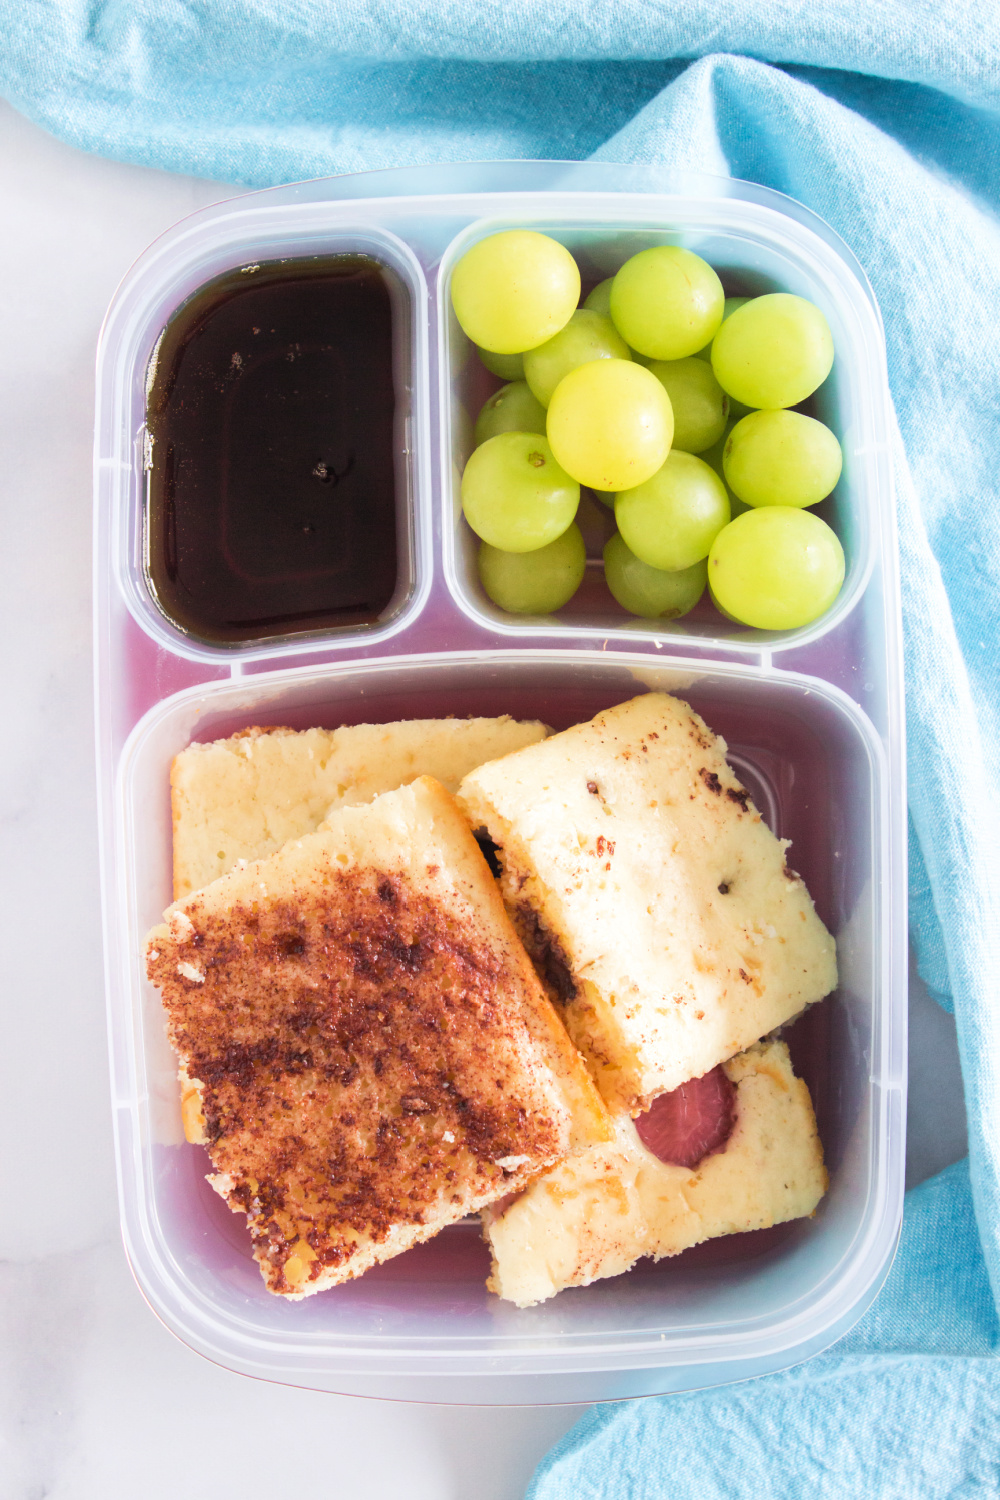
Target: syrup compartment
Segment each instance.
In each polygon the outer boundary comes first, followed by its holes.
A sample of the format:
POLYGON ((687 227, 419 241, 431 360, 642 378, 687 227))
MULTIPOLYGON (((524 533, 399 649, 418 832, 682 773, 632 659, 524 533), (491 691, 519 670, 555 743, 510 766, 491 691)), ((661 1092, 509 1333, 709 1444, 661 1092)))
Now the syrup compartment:
MULTIPOLYGON (((427 370, 428 292, 423 269, 407 242, 363 212, 332 214, 320 204, 291 209, 252 201, 252 207, 239 204, 192 216, 155 243, 125 278, 106 319, 99 356, 97 434, 99 546, 110 553, 111 586, 145 636, 166 656, 210 663, 274 659, 322 641, 345 647, 375 646, 396 635, 420 610, 430 586, 427 370), (252 627, 212 639, 184 607, 172 608, 171 593, 183 599, 183 587, 168 583, 170 501, 152 499, 151 474, 159 452, 147 406, 158 393, 164 350, 177 342, 173 329, 190 305, 193 330, 200 336, 217 310, 201 308, 212 285, 234 275, 246 278, 246 291, 271 279, 275 262, 293 269, 313 268, 332 257, 376 265, 388 296, 391 323, 392 453, 396 580, 390 598, 381 600, 371 622, 312 626, 306 621, 254 635, 252 627), (168 519, 154 521, 158 506, 168 519)), ((231 558, 233 577, 251 584, 271 551, 277 557, 283 537, 253 549, 223 534, 217 549, 231 558)), ((342 390, 349 410, 352 375, 337 351, 295 346, 298 361, 325 359, 332 382, 342 390)), ((336 492, 316 460, 322 441, 314 453, 304 445, 299 468, 311 467, 317 499, 312 508, 333 510, 336 492)), ((247 328, 232 357, 235 376, 260 379, 252 355, 253 334, 268 331, 247 328)), ((220 464, 220 485, 246 486, 249 457, 233 450, 220 464)), ((270 454, 264 441, 260 453, 287 470, 290 489, 303 481, 286 453, 270 454)), ((285 421, 292 432, 303 420, 295 408, 303 393, 288 388, 285 421)), ((222 448, 233 402, 229 405, 217 437, 222 448)), ((226 531, 225 501, 221 502, 219 527, 226 531)), ((336 556, 324 562, 332 578, 337 566, 336 556)), ((173 468, 173 455, 166 451, 159 463, 173 468)), ((316 586, 307 574, 303 586, 316 586)))
POLYGON ((777 194, 764 200, 608 193, 552 195, 514 204, 498 199, 493 217, 468 225, 447 249, 441 264, 437 296, 442 450, 452 523, 444 532, 444 572, 459 607, 476 623, 511 638, 544 630, 550 636, 567 640, 584 631, 610 640, 674 642, 707 650, 779 650, 803 647, 838 629, 862 598, 879 550, 877 518, 892 502, 884 439, 889 424, 880 323, 868 293, 828 231, 788 212, 777 194), (476 241, 510 228, 533 229, 555 238, 570 250, 581 269, 584 295, 636 253, 657 244, 679 245, 702 256, 717 270, 728 297, 787 290, 820 306, 832 329, 836 354, 832 372, 820 388, 798 408, 829 425, 843 445, 843 474, 832 495, 811 510, 831 525, 844 546, 847 576, 837 601, 818 621, 793 631, 754 631, 722 617, 705 597, 690 614, 677 621, 636 619, 619 606, 604 583, 601 550, 615 530, 612 513, 584 489, 578 520, 587 543, 588 571, 575 597, 553 618, 517 617, 500 610, 484 593, 475 569, 479 540, 461 518, 460 476, 474 445, 472 431, 481 404, 504 383, 485 370, 450 309, 450 279, 457 262, 476 241))
POLYGON ((783 1367, 825 1347, 849 1327, 879 1289, 893 1252, 901 1205, 905 975, 901 914, 901 844, 881 738, 847 695, 815 679, 740 663, 717 664, 645 654, 522 648, 492 653, 427 654, 270 672, 191 688, 152 708, 132 734, 121 759, 108 868, 109 995, 123 1224, 130 1262, 149 1304, 180 1338, 215 1361, 245 1373, 312 1388, 417 1400, 487 1403, 590 1401, 711 1385, 783 1367), (838 940, 842 987, 790 1029, 795 1061, 812 1088, 831 1175, 830 1191, 814 1219, 709 1244, 658 1266, 645 1262, 625 1277, 562 1293, 543 1307, 520 1311, 485 1293, 488 1258, 475 1224, 463 1223, 358 1280, 296 1305, 266 1293, 242 1225, 203 1181, 208 1159, 181 1138, 176 1077, 157 995, 143 978, 142 938, 171 898, 169 775, 170 758, 192 739, 212 739, 254 722, 326 726, 420 716, 510 713, 565 727, 647 688, 678 690, 726 737, 734 765, 778 833, 793 840, 791 855, 838 940))

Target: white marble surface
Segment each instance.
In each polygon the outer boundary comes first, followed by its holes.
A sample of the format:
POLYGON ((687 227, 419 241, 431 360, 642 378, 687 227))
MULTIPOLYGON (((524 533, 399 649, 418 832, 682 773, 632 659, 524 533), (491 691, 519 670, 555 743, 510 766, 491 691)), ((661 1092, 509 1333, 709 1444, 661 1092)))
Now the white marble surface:
MULTIPOLYGON (((321 1395, 256 1383, 212 1366, 174 1340, 145 1307, 130 1277, 119 1239, 107 1076, 92 749, 90 596, 92 365, 101 317, 119 278, 148 241, 188 211, 229 193, 218 185, 94 159, 59 144, 0 104, 0 543, 4 727, 0 740, 2 1026, 0 1106, 0 1500, 196 1500, 262 1491, 380 1500, 517 1500, 535 1464, 578 1414, 570 1408, 496 1411, 408 1406, 321 1395)), ((964 1126, 953 1027, 917 984, 912 999, 914 1054, 909 1178, 917 1180, 962 1154, 964 1126)))

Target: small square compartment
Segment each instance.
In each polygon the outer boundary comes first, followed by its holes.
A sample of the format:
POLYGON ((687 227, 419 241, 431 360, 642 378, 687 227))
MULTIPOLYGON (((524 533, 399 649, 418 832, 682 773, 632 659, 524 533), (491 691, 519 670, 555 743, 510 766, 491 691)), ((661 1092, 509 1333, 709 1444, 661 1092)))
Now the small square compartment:
POLYGON ((880 329, 869 297, 841 256, 809 227, 766 206, 750 201, 637 198, 624 194, 591 196, 575 209, 567 193, 555 212, 514 213, 471 224, 452 242, 442 260, 438 289, 442 422, 441 443, 445 490, 444 573, 461 610, 479 625, 508 636, 544 633, 565 640, 586 636, 635 641, 657 641, 709 651, 785 649, 805 645, 835 629, 851 611, 866 588, 877 546, 875 515, 892 502, 883 448, 887 417, 880 329), (587 572, 578 592, 558 613, 544 617, 517 616, 502 610, 487 597, 478 579, 476 561, 479 541, 461 516, 461 475, 472 448, 474 421, 484 401, 504 383, 484 368, 450 308, 450 278, 455 265, 475 242, 510 228, 527 228, 549 235, 570 249, 581 269, 583 296, 638 251, 660 244, 680 245, 704 257, 718 272, 727 295, 752 295, 787 290, 820 306, 831 326, 836 353, 833 371, 802 407, 833 430, 843 446, 844 471, 832 495, 811 510, 831 525, 844 547, 847 575, 837 600, 820 619, 793 631, 754 630, 720 616, 706 594, 691 613, 675 621, 642 619, 629 615, 612 597, 604 580, 600 549, 614 531, 613 513, 584 490, 579 518, 588 550, 587 572))
MULTIPOLYGON (((102 342, 102 363, 113 383, 104 426, 105 463, 111 471, 111 526, 118 583, 129 609, 145 633, 174 655, 211 663, 276 658, 326 642, 360 647, 386 640, 419 611, 430 585, 427 454, 426 387, 428 300, 425 276, 411 248, 389 230, 362 222, 325 224, 322 204, 278 212, 260 207, 207 219, 198 215, 187 234, 171 231, 167 255, 153 247, 120 293, 102 342), (335 494, 322 443, 312 422, 298 458, 293 405, 305 400, 304 388, 285 380, 273 437, 262 442, 255 458, 243 452, 232 430, 234 402, 220 395, 217 433, 202 433, 183 450, 166 452, 147 402, 173 394, 166 381, 188 356, 177 333, 188 313, 202 348, 212 318, 223 320, 262 282, 308 285, 308 279, 334 275, 345 260, 375 269, 386 291, 392 411, 380 424, 391 455, 391 480, 380 452, 388 550, 395 550, 395 568, 371 580, 371 607, 337 611, 340 560, 331 538, 337 522, 329 514, 335 494), (269 464, 276 482, 286 466, 302 530, 312 527, 331 542, 314 564, 288 556, 286 574, 296 562, 301 582, 282 576, 280 550, 295 528, 279 513, 271 542, 248 537, 246 489, 269 464), (166 470, 192 473, 200 455, 211 480, 187 511, 188 557, 198 552, 196 592, 175 581, 185 542, 171 544, 179 529, 166 470), (207 611, 226 590, 244 588, 261 596, 261 629, 255 629, 250 608, 240 626, 208 628, 207 611), (283 618, 268 624, 271 596, 283 589, 289 597, 283 618), (213 287, 232 282, 228 304, 211 303, 213 287), (315 482, 315 504, 303 493, 311 475, 315 482), (227 498, 227 487, 241 490, 236 502, 227 498)), ((253 317, 249 311, 228 372, 211 371, 221 385, 255 375, 253 317)), ((305 363, 326 359, 328 377, 350 403, 352 374, 327 350, 299 345, 286 356, 305 363)), ((344 447, 347 468, 357 431, 330 447, 344 447)), ((366 547, 355 537, 362 572, 366 547)), ((360 491, 352 508, 362 515, 360 491)))

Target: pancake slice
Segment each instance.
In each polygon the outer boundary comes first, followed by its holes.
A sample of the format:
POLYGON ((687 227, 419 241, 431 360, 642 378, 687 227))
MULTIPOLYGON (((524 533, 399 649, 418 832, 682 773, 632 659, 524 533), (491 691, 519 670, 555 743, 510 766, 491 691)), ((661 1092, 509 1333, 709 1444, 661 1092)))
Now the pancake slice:
POLYGON ((452 796, 430 777, 330 816, 327 826, 175 903, 147 940, 147 973, 160 990, 181 1068, 183 1110, 188 1137, 205 1142, 214 1169, 211 1184, 248 1223, 265 1282, 272 1292, 299 1299, 353 1277, 510 1192, 522 1189, 534 1174, 612 1134, 607 1112, 511 928, 493 877, 452 796))
POLYGON ((726 746, 688 705, 669 695, 651 692, 469 773, 458 794, 474 830, 485 830, 497 848, 503 890, 513 921, 609 1105, 616 1111, 644 1111, 656 1096, 702 1075, 786 1022, 837 985, 835 947, 802 881, 785 863, 786 845, 769 830, 725 760, 726 746))
POLYGON ((519 1196, 484 1211, 484 1232, 494 1257, 490 1290, 524 1308, 544 1300, 561 1290, 625 1273, 640 1257, 667 1258, 709 1238, 762 1228, 812 1214, 826 1190, 827 1179, 808 1088, 793 1073, 787 1047, 781 1042, 763 1042, 727 1062, 721 1068, 733 1090, 733 1121, 726 1140, 691 1167, 660 1160, 644 1142, 643 1122, 623 1113, 616 1121, 616 1141, 573 1157, 538 1178, 519 1196))
POLYGON ((519 722, 503 715, 497 718, 433 719, 299 731, 282 727, 254 727, 215 742, 191 744, 174 759, 171 774, 173 825, 173 896, 176 901, 234 869, 240 859, 255 860, 273 853, 287 841, 315 831, 331 809, 370 802, 373 797, 429 774, 454 792, 463 776, 480 764, 545 737, 545 727, 537 722, 519 722))

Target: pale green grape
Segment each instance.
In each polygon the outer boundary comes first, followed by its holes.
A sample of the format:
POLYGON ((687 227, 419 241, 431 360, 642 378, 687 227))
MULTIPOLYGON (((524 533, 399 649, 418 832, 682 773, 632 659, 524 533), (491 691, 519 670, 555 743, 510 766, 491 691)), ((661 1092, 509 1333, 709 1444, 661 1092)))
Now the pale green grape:
POLYGON ((613 276, 605 279, 592 289, 584 301, 583 306, 587 309, 592 310, 603 316, 610 318, 610 292, 614 280, 613 276))
MULTIPOLYGON (((753 299, 748 297, 726 298, 723 322, 735 311, 740 307, 745 305, 753 299)), ((730 418, 737 420, 748 413, 752 408, 748 405, 730 396, 730 418)), ((711 344, 704 353, 711 363, 711 344)))
POLYGON ((837 438, 824 424, 797 412, 780 409, 753 412, 738 422, 729 435, 724 452, 724 469, 727 482, 733 491, 748 504, 756 507, 769 505, 803 507, 818 503, 830 493, 840 478, 842 466, 842 452, 837 438))
POLYGON ((545 546, 563 533, 574 519, 580 496, 579 484, 558 465, 545 438, 532 433, 506 432, 490 439, 472 453, 464 472, 461 489, 463 510, 470 527, 480 538, 503 551, 524 552, 545 546))
MULTIPOLYGON (((584 307, 597 312, 610 319, 610 292, 615 277, 610 277, 596 286, 585 300, 584 307)), ((648 367, 652 361, 650 356, 641 353, 633 348, 629 348, 629 355, 635 362, 648 367)))
POLYGON ((675 246, 657 246, 638 253, 625 263, 614 278, 610 300, 612 321, 630 347, 657 360, 674 360, 693 355, 715 335, 723 317, 724 293, 717 274, 701 257, 675 246))
POLYGON ((730 400, 719 385, 709 364, 695 356, 675 361, 655 361, 648 368, 662 384, 670 399, 674 417, 673 449, 698 454, 718 441, 725 429, 730 400))
POLYGON ((545 435, 546 413, 523 380, 504 386, 485 402, 475 424, 475 442, 477 446, 504 432, 515 431, 545 435))
POLYGON ((451 295, 455 313, 464 332, 480 349, 510 355, 530 349, 552 337, 569 319, 580 298, 580 274, 572 255, 558 241, 533 231, 515 230, 495 234, 474 244, 452 270, 451 295))
POLYGON ((842 546, 832 529, 812 512, 790 507, 760 507, 737 517, 718 534, 710 550, 708 569, 712 597, 727 616, 747 625, 768 630, 794 629, 814 621, 832 605, 842 585, 846 568, 842 546))
POLYGON ((629 548, 620 534, 616 533, 607 543, 603 552, 605 575, 609 589, 619 604, 630 613, 647 618, 675 619, 687 614, 701 598, 707 582, 707 560, 701 559, 688 568, 669 572, 651 567, 636 556, 629 548))
POLYGON ((523 355, 525 380, 542 406, 547 407, 558 383, 572 370, 594 360, 605 359, 630 359, 629 349, 608 318, 585 307, 574 312, 568 323, 553 338, 523 355))
POLYGON ((617 496, 615 491, 593 489, 592 492, 597 500, 603 505, 613 511, 614 509, 617 496))
POLYGON ((832 336, 825 316, 814 304, 791 294, 777 293, 756 297, 732 314, 719 330, 712 344, 712 367, 721 386, 732 397, 754 409, 775 409, 793 406, 812 393, 828 376, 834 357, 832 336))
POLYGON ((522 353, 506 354, 500 354, 480 347, 477 352, 482 363, 491 373, 508 382, 520 381, 524 379, 523 357, 522 353))
POLYGON ((701 452, 698 456, 714 470, 725 486, 730 503, 732 519, 750 508, 736 496, 726 481, 724 469, 724 450, 729 433, 735 424, 731 418, 722 436, 712 447, 701 452))
POLYGON ((660 382, 647 370, 625 359, 594 360, 570 372, 558 385, 548 407, 547 435, 557 460, 579 482, 599 490, 621 490, 645 481, 661 467, 669 452, 673 429, 673 417, 669 400, 660 382))
POLYGON ((652 567, 670 571, 686 568, 707 556, 714 539, 730 519, 730 505, 724 484, 707 464, 690 454, 672 451, 661 468, 645 483, 619 494, 615 506, 616 522, 626 543, 637 556, 652 567))
POLYGON ((543 547, 527 552, 514 553, 500 550, 485 542, 481 544, 478 556, 479 575, 485 592, 501 608, 513 613, 540 615, 550 613, 562 607, 578 589, 585 573, 586 553, 583 536, 574 522, 556 539, 543 547))
MULTIPOLYGON (((723 322, 739 307, 744 305, 752 299, 748 297, 726 297, 724 301, 723 322)), ((697 352, 697 357, 711 363, 711 357, 712 339, 697 352)))

